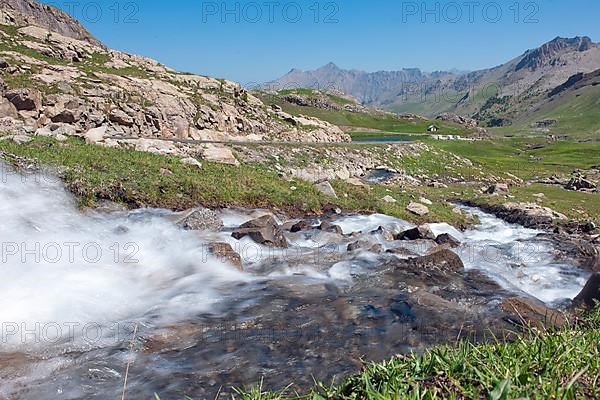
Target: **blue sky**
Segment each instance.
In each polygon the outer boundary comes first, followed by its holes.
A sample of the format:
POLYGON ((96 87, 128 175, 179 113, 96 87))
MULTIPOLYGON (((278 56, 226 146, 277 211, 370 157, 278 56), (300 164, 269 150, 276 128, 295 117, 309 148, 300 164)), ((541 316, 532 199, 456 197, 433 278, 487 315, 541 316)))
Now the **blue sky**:
POLYGON ((149 0, 140 1, 116 0, 45 0, 74 15, 95 35, 112 48, 151 57, 179 70, 235 80, 245 85, 268 81, 287 73, 291 68, 314 69, 331 61, 344 68, 372 71, 418 67, 427 71, 452 69, 473 70, 498 65, 557 36, 569 37, 586 34, 596 41, 600 41, 600 2, 596 0, 498 0, 494 1, 460 0, 455 1, 351 0, 337 1, 319 0, 259 0, 255 1, 149 0))

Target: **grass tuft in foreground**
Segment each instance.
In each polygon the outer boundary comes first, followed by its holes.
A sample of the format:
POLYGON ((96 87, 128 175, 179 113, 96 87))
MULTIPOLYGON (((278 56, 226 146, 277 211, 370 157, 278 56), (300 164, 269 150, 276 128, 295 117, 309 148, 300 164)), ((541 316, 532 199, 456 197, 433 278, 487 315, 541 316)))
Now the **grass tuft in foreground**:
MULTIPOLYGON (((364 371, 337 386, 318 385, 311 393, 300 398, 313 399, 478 399, 503 400, 522 398, 535 399, 600 399, 600 307, 577 323, 560 331, 543 333, 532 332, 511 342, 498 342, 490 344, 474 344, 463 342, 455 346, 436 347, 420 355, 398 356, 386 362, 370 364, 364 367, 364 371)), ((238 397, 245 400, 265 400, 289 398, 284 391, 275 392, 263 391, 262 385, 247 391, 239 391, 238 397)))

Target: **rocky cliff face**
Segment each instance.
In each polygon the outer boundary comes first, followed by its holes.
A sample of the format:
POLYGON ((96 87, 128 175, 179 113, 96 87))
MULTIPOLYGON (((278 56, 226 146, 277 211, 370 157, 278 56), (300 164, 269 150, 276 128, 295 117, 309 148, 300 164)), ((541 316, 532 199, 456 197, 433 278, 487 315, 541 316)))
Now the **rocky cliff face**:
POLYGON ((80 40, 85 41, 98 47, 103 47, 102 43, 95 38, 77 21, 72 18, 66 13, 51 6, 45 5, 33 0, 2 0, 0 3, 0 23, 7 25, 33 25, 38 26, 52 32, 55 32, 67 37, 80 40))
POLYGON ((577 53, 577 52, 581 53, 591 49, 594 45, 592 41, 589 37, 564 38, 558 37, 536 49, 527 51, 515 69, 517 71, 526 68, 533 71, 549 63, 558 56, 572 52, 577 53))
POLYGON ((0 130, 29 134, 57 136, 74 135, 86 136, 91 129, 94 143, 113 138, 133 139, 140 138, 222 141, 256 141, 260 140, 334 142, 350 140, 339 128, 317 119, 297 118, 265 105, 234 82, 177 72, 153 60, 108 49, 96 40, 78 23, 62 12, 29 0, 3 0, 0 6, 3 18, 0 33, 0 130))

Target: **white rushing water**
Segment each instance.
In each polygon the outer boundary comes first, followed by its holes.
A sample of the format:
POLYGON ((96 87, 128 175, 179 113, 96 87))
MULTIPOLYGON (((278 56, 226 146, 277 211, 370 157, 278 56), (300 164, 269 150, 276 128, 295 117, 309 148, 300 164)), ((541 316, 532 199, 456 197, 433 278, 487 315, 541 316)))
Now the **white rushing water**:
POLYGON ((145 211, 107 215, 81 213, 59 183, 51 179, 32 175, 20 176, 3 167, 0 183, 0 246, 2 261, 0 269, 0 316, 3 346, 22 345, 30 350, 40 342, 58 342, 59 337, 76 340, 84 334, 88 338, 108 329, 112 324, 151 315, 164 323, 180 320, 195 313, 209 311, 219 299, 217 287, 226 282, 247 279, 244 275, 209 257, 198 237, 192 232, 183 231, 163 218, 159 211, 145 211))
POLYGON ((461 256, 466 268, 479 269, 484 271, 504 287, 510 289, 518 289, 543 301, 549 303, 564 299, 572 299, 579 293, 585 284, 590 274, 575 268, 571 265, 555 261, 553 248, 548 242, 535 240, 536 236, 543 232, 508 223, 474 208, 467 208, 468 211, 478 216, 481 224, 468 230, 464 234, 464 244, 462 248, 461 256))
MULTIPOLYGON (((300 234, 290 237, 291 250, 276 251, 254 244, 248 237, 237 243, 228 233, 190 232, 182 230, 166 217, 172 213, 162 210, 146 210, 108 214, 79 212, 71 197, 57 180, 32 175, 20 176, 3 167, 0 182, 0 241, 2 262, 0 268, 0 320, 2 324, 0 351, 13 347, 31 349, 45 342, 60 342, 61 338, 82 346, 89 344, 89 325, 93 326, 95 340, 97 331, 125 321, 164 325, 185 320, 201 313, 211 312, 222 300, 222 289, 236 282, 252 282, 252 275, 238 272, 234 268, 208 256, 205 245, 215 240, 228 242, 241 252, 245 264, 260 265, 267 257, 288 255, 296 249, 327 247, 327 251, 345 251, 348 242, 327 243, 337 235, 323 233, 317 238, 300 234)), ((432 224, 432 228, 437 234, 448 232, 464 243, 458 251, 467 268, 482 270, 506 288, 527 293, 547 302, 574 297, 585 283, 587 275, 570 266, 553 262, 552 248, 534 239, 539 232, 508 224, 476 210, 469 209, 480 217, 482 225, 461 233, 447 224, 432 224)), ((354 275, 369 272, 363 266, 377 262, 377 255, 362 251, 352 259, 334 263, 324 269, 283 265, 269 276, 302 276, 349 283, 354 275)), ((342 217, 336 221, 346 233, 361 231, 367 233, 381 226, 397 231, 411 227, 409 223, 384 215, 342 217)), ((259 215, 260 211, 226 211, 221 212, 225 225, 232 228, 259 215)), ((368 235, 370 240, 389 246, 383 239, 368 235)))

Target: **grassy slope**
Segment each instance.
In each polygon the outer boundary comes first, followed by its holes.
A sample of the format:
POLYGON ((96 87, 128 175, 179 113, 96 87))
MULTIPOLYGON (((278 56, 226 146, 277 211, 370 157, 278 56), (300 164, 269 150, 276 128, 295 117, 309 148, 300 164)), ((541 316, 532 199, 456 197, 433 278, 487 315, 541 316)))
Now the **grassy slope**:
POLYGON ((567 132, 583 136, 595 135, 600 134, 600 87, 589 87, 579 90, 574 93, 570 92, 568 96, 560 97, 556 100, 547 104, 531 117, 532 122, 545 119, 555 119, 560 122, 550 130, 555 133, 567 132))
POLYGON ((491 129, 490 131, 498 135, 546 135, 547 133, 531 128, 532 124, 538 121, 550 119, 557 120, 557 124, 549 128, 549 133, 557 135, 566 135, 573 138, 597 138, 600 133, 600 86, 593 87, 589 86, 573 92, 569 92, 565 95, 558 96, 555 100, 546 102, 538 109, 526 114, 515 122, 513 126, 491 129))
POLYGON ((536 177, 547 177, 557 173, 570 173, 577 168, 587 169, 600 165, 600 142, 560 142, 552 143, 539 139, 512 139, 507 140, 468 142, 456 141, 438 142, 428 141, 432 145, 468 158, 487 167, 496 172, 510 172, 524 179, 532 179, 536 177), (531 145, 545 145, 539 149, 531 148, 531 145))
POLYGON ((177 157, 160 156, 147 153, 87 145, 77 138, 72 138, 63 143, 43 138, 38 138, 25 145, 17 145, 10 141, 0 141, 0 152, 38 160, 40 164, 64 168, 65 181, 72 191, 76 193, 84 206, 91 206, 100 198, 127 204, 132 207, 158 207, 176 209, 184 209, 202 205, 215 208, 232 206, 280 209, 297 214, 302 213, 319 212, 323 206, 332 203, 348 211, 380 212, 416 222, 440 220, 460 224, 466 221, 452 212, 452 208, 443 202, 431 207, 431 214, 425 218, 416 217, 404 209, 420 192, 407 192, 399 188, 390 189, 380 186, 374 186, 370 189, 355 187, 341 181, 332 182, 340 199, 328 198, 321 194, 308 182, 297 180, 289 182, 279 177, 277 173, 262 165, 243 165, 239 167, 204 162, 203 169, 182 165, 177 157), (380 199, 389 194, 399 201, 395 204, 384 203, 380 199), (161 175, 161 168, 170 170, 172 175, 161 175))
POLYGON ((261 94, 260 96, 263 101, 268 104, 277 104, 286 112, 293 115, 305 115, 318 118, 342 127, 347 127, 371 129, 375 129, 387 132, 408 133, 427 133, 427 129, 432 123, 441 128, 440 134, 453 134, 462 135, 468 132, 461 127, 439 121, 423 120, 413 120, 403 119, 390 115, 380 115, 342 111, 334 111, 315 108, 298 106, 288 103, 273 95, 261 94))
MULTIPOLYGON (((462 156, 474 161, 474 165, 501 177, 509 173, 526 180, 533 180, 547 178, 555 175, 570 176, 575 169, 587 169, 600 165, 600 142, 563 142, 549 143, 540 139, 512 139, 506 140, 471 142, 430 142, 431 145, 462 156), (545 144, 545 148, 537 149, 528 148, 532 144, 545 144)), ((545 193, 545 198, 541 204, 562 213, 575 220, 592 220, 600 224, 600 194, 570 191, 560 187, 541 184, 530 184, 511 188, 512 201, 535 202, 534 194, 545 193)), ((505 198, 482 195, 477 189, 457 186, 447 189, 434 191, 428 196, 439 201, 455 198, 472 200, 478 203, 494 204, 509 201, 505 198)))
MULTIPOLYGON (((596 309, 576 324, 557 332, 539 333, 533 332, 512 342, 501 342, 474 345, 467 342, 434 348, 421 355, 399 356, 385 362, 366 365, 362 373, 347 380, 339 386, 320 385, 311 393, 301 398, 317 400, 326 399, 430 399, 480 399, 505 400, 521 398, 536 399, 563 399, 567 400, 600 398, 600 309, 596 309)), ((240 391, 238 397, 247 400, 266 400, 286 398, 286 392, 270 392, 258 387, 245 391, 240 391)))

